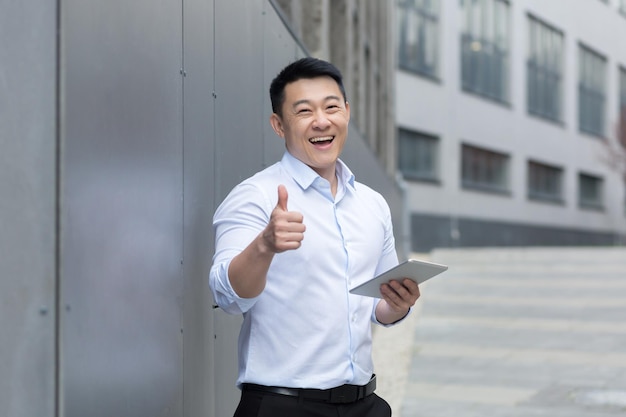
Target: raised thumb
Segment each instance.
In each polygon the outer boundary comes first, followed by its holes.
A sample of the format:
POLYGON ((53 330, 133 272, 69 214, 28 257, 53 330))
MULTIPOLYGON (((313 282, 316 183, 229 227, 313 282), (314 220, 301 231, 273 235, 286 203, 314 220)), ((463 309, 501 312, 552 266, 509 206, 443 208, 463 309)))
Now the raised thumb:
POLYGON ((278 188, 278 200, 277 207, 278 207, 284 211, 288 211, 287 206, 288 197, 288 193, 286 187, 283 185, 279 185, 278 188))

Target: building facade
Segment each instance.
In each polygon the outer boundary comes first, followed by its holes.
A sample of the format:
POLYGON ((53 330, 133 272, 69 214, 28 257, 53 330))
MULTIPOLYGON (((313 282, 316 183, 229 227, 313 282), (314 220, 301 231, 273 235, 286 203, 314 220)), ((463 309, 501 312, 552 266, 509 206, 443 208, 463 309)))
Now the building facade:
POLYGON ((395 113, 397 125, 397 167, 405 183, 411 218, 411 249, 424 252, 434 247, 554 245, 603 245, 624 244, 626 234, 626 188, 623 168, 624 148, 618 144, 620 117, 626 105, 626 0, 573 0, 565 8, 563 2, 539 0, 397 0, 395 22, 397 54, 395 113))

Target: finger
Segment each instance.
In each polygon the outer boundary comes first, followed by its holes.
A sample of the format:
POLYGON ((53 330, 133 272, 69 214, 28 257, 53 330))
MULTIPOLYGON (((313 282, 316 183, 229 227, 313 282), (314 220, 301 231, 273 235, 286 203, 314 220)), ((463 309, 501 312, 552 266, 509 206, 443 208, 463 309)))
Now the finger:
POLYGON ((282 184, 278 186, 278 200, 277 207, 278 207, 284 211, 288 211, 287 206, 288 197, 288 193, 286 187, 282 184))
POLYGON ((399 310, 403 308, 402 305, 402 300, 394 288, 388 283, 386 284, 382 284, 380 290, 383 298, 391 308, 395 310, 399 310))
POLYGON ((415 294, 419 295, 419 288, 418 284, 414 281, 410 279, 407 278, 402 281, 403 286, 410 292, 408 293, 415 295, 415 294))
POLYGON ((389 295, 394 302, 398 304, 405 304, 412 305, 416 302, 420 295, 419 286, 413 281, 409 279, 405 279, 401 282, 397 280, 393 280, 388 283, 389 295))

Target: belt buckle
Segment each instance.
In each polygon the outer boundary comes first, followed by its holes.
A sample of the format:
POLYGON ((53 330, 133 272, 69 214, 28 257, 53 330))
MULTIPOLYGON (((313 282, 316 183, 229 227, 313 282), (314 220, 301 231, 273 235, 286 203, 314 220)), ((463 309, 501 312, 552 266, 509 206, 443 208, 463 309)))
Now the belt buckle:
POLYGON ((358 400, 358 391, 357 387, 342 386, 330 390, 330 403, 341 403, 343 404, 355 402, 358 400))

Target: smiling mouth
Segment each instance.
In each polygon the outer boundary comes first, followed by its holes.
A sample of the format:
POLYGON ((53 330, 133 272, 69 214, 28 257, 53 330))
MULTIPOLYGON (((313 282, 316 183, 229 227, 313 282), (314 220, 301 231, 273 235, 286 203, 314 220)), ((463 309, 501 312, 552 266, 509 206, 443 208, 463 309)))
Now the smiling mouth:
POLYGON ((320 145, 327 144, 331 143, 334 139, 334 136, 325 136, 323 137, 315 137, 308 139, 310 140, 308 141, 314 145, 320 145))

